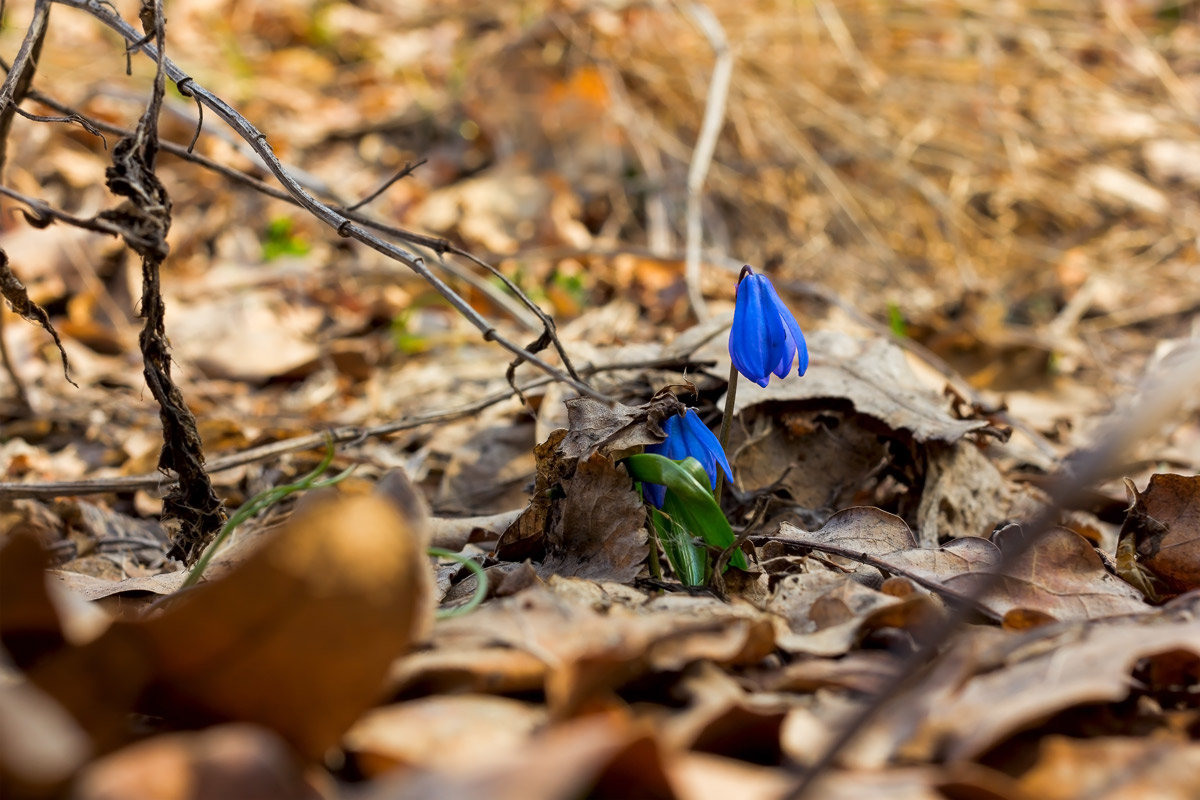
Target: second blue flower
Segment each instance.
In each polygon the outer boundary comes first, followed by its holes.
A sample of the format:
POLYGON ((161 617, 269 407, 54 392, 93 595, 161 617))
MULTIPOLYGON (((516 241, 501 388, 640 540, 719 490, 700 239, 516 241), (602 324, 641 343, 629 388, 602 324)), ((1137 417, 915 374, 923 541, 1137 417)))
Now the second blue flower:
MULTIPOLYGON (((684 416, 673 416, 666 420, 663 426, 667 438, 661 443, 646 446, 646 452, 656 453, 675 461, 680 461, 690 456, 700 462, 709 477, 711 489, 716 487, 718 465, 732 483, 733 477, 729 463, 718 439, 705 425, 693 409, 689 408, 684 416)), ((661 508, 665 495, 665 486, 643 483, 643 496, 656 507, 661 508)))

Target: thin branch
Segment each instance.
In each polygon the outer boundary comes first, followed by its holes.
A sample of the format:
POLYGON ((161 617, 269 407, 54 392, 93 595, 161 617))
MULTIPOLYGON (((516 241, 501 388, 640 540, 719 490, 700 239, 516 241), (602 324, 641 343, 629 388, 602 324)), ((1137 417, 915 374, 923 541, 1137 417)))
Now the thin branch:
POLYGON ((428 159, 421 159, 415 162, 409 162, 396 174, 381 185, 381 186, 353 205, 347 207, 346 210, 350 211, 354 211, 370 202, 379 196, 391 186, 395 183, 411 174, 420 166, 426 163, 428 159))
POLYGON ((59 222, 90 231, 118 237, 126 233, 127 229, 105 218, 82 218, 54 208, 40 199, 30 197, 0 184, 0 194, 27 205, 31 211, 17 209, 31 226, 39 229, 47 227, 55 222, 59 222))
POLYGON ((7 140, 15 110, 24 97, 30 86, 46 33, 51 0, 36 0, 32 18, 19 50, 0 90, 0 175, 2 175, 7 155, 7 140))
MULTIPOLYGON (((437 262, 442 269, 471 286, 531 331, 542 330, 553 321, 518 287, 493 266, 442 238, 420 234, 378 221, 364 214, 339 206, 332 207, 352 220, 386 235, 424 247, 440 255, 448 253, 468 260, 498 277, 511 294, 507 293, 473 273, 445 260, 437 262), (532 315, 524 309, 533 309, 532 315)), ((240 170, 225 165, 192 151, 192 144, 187 147, 165 140, 159 140, 162 151, 216 173, 271 198, 299 206, 297 199, 284 191, 240 170)), ((26 97, 79 121, 95 133, 102 131, 120 136, 131 136, 133 131, 98 119, 94 119, 43 93, 31 88, 26 97)), ((570 360, 560 346, 559 352, 570 374, 570 360)), ((7 67, 0 58, 0 66, 7 67)), ((190 81, 186 79, 180 85, 185 85, 190 81)))
MULTIPOLYGON (((301 186, 276 156, 265 135, 222 99, 193 80, 187 84, 196 99, 216 114, 231 128, 244 139, 301 207, 346 238, 352 238, 390 258, 408 266, 445 298, 450 305, 480 331, 484 340, 495 342, 518 358, 528 362, 582 394, 604 402, 612 400, 591 387, 550 364, 525 348, 520 347, 502 335, 462 297, 429 269, 423 258, 380 238, 352 220, 349 216, 318 200, 301 186)), ((143 37, 120 17, 113 14, 99 4, 98 0, 53 0, 58 3, 87 12, 131 42, 139 41, 143 37)), ((188 77, 173 61, 164 57, 161 61, 166 74, 177 83, 188 77)), ((140 52, 153 59, 159 59, 159 53, 153 44, 141 45, 140 52)))
POLYGON ((700 257, 702 242, 702 193, 718 137, 724 124, 727 97, 734 64, 733 54, 721 24, 708 8, 696 2, 681 3, 682 10, 703 33, 713 50, 716 60, 708 89, 702 125, 692 156, 687 178, 687 223, 685 279, 689 301, 698 319, 704 321, 710 316, 701 291, 700 257))
POLYGON ((916 570, 909 570, 902 566, 865 553, 833 544, 810 541, 799 541, 787 537, 757 534, 749 536, 750 540, 756 543, 774 541, 796 549, 817 551, 840 556, 852 561, 874 567, 880 571, 904 577, 953 603, 960 603, 968 605, 975 611, 993 621, 1002 622, 1003 616, 979 601, 973 593, 962 592, 950 588, 932 579, 916 570))
MULTIPOLYGON (((491 406, 517 396, 517 391, 510 388, 489 395, 468 405, 447 411, 424 414, 367 427, 341 426, 321 432, 270 443, 209 460, 205 467, 210 474, 270 460, 286 454, 317 449, 329 441, 339 444, 380 437, 433 424, 440 424, 470 417, 491 406)), ((40 499, 145 490, 156 490, 173 480, 173 476, 155 473, 146 475, 71 481, 39 482, 0 482, 0 502, 26 498, 40 499)), ((665 369, 704 366, 708 363, 673 359, 622 362, 585 367, 582 372, 588 375, 632 369, 665 369)), ((523 393, 557 381, 552 375, 529 380, 518 388, 523 393)))

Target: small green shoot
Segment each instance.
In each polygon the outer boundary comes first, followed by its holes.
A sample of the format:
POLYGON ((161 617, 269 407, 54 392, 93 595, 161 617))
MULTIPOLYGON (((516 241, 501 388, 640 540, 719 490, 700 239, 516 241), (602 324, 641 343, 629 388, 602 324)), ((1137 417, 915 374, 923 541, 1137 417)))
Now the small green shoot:
MULTIPOLYGON (((354 465, 326 480, 318 480, 332 462, 336 450, 330 438, 324 458, 312 471, 293 483, 267 489, 257 494, 237 509, 225 524, 202 556, 195 564, 179 589, 186 589, 197 583, 219 549, 238 526, 255 515, 293 493, 310 489, 332 486, 349 476, 354 471, 354 465)), ((486 597, 489 582, 482 566, 464 555, 440 548, 430 547, 426 553, 432 557, 451 559, 463 565, 477 577, 477 587, 470 601, 458 608, 437 611, 437 619, 446 619, 466 614, 478 607, 486 597)))
POLYGON ((460 553, 456 553, 442 548, 431 547, 426 550, 429 555, 433 557, 450 559, 464 566, 473 573, 477 581, 477 585, 471 600, 462 606, 454 608, 437 610, 436 619, 447 619, 464 615, 478 607, 486 597, 488 589, 488 579, 482 566, 470 558, 460 553))
POLYGON ((908 338, 908 335, 905 318, 898 304, 890 301, 887 306, 888 323, 890 330, 894 336, 901 339, 908 338))
POLYGON ((325 487, 333 485, 348 477, 353 470, 353 465, 330 479, 317 480, 328 468, 334 458, 335 452, 333 441, 329 439, 326 446, 326 454, 320 463, 309 473, 296 482, 263 490, 239 507, 223 526, 205 552, 192 568, 180 589, 185 589, 196 584, 216 553, 233 531, 242 523, 291 494, 308 489, 325 487))
POLYGON ((303 256, 309 252, 311 245, 293 231, 293 221, 287 217, 279 217, 270 221, 263 235, 261 250, 263 261, 268 262, 284 256, 303 256))

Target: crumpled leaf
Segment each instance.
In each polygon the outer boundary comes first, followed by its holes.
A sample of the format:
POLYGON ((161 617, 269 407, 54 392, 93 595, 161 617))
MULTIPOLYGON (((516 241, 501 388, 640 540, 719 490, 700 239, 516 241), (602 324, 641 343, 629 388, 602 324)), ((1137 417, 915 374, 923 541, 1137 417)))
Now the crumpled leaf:
MULTIPOLYGON (((782 522, 778 539, 849 557, 908 578, 948 597, 963 599, 971 595, 982 576, 999 565, 1004 546, 1014 546, 1021 533, 1018 529, 1002 531, 995 542, 973 537, 959 538, 937 549, 919 548, 911 531, 902 519, 876 508, 858 507, 836 513, 821 530, 811 533, 782 522)), ((1148 611, 1141 594, 1106 571, 1100 558, 1084 538, 1066 528, 1051 528, 980 601, 980 607, 998 618, 1015 609, 1032 609, 1059 620, 1092 618, 1148 611)))
POLYGON ((1137 564, 1165 587, 1167 596, 1183 593, 1200 587, 1200 477, 1160 473, 1151 476, 1145 492, 1139 493, 1129 484, 1134 501, 1120 532, 1120 539, 1124 542, 1133 539, 1137 555, 1137 564))
POLYGON ((586 397, 575 398, 565 401, 568 411, 568 433, 561 446, 561 456, 570 459, 584 459, 600 451, 618 456, 635 447, 660 443, 666 438, 661 425, 668 418, 682 413, 685 407, 668 388, 658 392, 648 403, 635 407, 618 404, 609 405, 586 397))
MULTIPOLYGON (((668 387, 641 406, 608 405, 586 398, 568 399, 568 429, 553 431, 545 441, 535 447, 536 471, 534 490, 527 508, 502 534, 496 546, 496 557, 508 561, 543 560, 548 548, 566 540, 563 531, 564 519, 569 513, 573 525, 589 523, 587 508, 593 503, 587 480, 572 482, 577 466, 599 456, 609 464, 607 471, 615 470, 612 463, 632 449, 665 440, 662 421, 685 408, 668 387), (568 511, 577 502, 581 504, 579 508, 568 511), (571 486, 575 497, 566 490, 571 486)), ((633 513, 631 508, 628 517, 616 526, 626 530, 632 523, 633 513)), ((606 468, 595 466, 588 470, 593 477, 605 474, 606 468)), ((584 532, 581 538, 596 539, 597 534, 584 532)), ((639 506, 636 516, 643 516, 639 506)), ((620 491, 614 486, 609 491, 620 491)))
POLYGON ((936 442, 953 443, 969 433, 986 429, 990 423, 977 419, 956 419, 947 409, 947 404, 939 395, 924 388, 909 368, 902 350, 883 338, 859 340, 833 330, 819 330, 807 337, 811 356, 810 367, 802 380, 773 381, 764 389, 744 379, 739 380, 735 408, 735 414, 765 402, 819 399, 847 399, 858 412, 875 418, 894 430, 909 432, 917 442, 936 442))
POLYGON ((620 465, 614 466, 605 456, 594 454, 576 467, 575 474, 563 484, 565 494, 559 525, 547 533, 547 555, 540 570, 546 574, 622 582, 629 582, 637 575, 646 556, 648 535, 643 526, 645 514, 642 500, 633 489, 630 477, 620 465))

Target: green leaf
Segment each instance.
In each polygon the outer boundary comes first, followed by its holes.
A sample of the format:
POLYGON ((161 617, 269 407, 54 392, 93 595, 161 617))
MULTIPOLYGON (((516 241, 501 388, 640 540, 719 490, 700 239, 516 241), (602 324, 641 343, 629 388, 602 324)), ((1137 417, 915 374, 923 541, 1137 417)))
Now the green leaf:
MULTIPOLYGON (((678 463, 659 454, 643 453, 626 457, 625 462, 632 477, 636 480, 663 485, 667 488, 664 511, 684 529, 710 545, 724 549, 736 541, 732 529, 708 487, 708 477, 698 460, 689 457, 678 463)), ((739 551, 733 553, 729 563, 745 570, 747 566, 744 555, 739 551)))
POLYGON ((689 586, 700 586, 704 584, 708 573, 708 556, 707 551, 694 545, 692 535, 686 530, 671 516, 656 508, 649 507, 650 517, 671 566, 680 581, 689 586))

